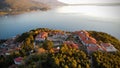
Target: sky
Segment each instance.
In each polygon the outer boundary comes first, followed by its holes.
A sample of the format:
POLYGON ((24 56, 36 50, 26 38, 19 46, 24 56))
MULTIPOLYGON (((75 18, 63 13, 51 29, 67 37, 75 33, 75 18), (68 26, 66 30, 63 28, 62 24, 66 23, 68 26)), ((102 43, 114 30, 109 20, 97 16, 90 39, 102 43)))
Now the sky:
POLYGON ((57 0, 59 1, 70 4, 78 4, 91 3, 118 3, 119 2, 120 4, 120 0, 57 0))

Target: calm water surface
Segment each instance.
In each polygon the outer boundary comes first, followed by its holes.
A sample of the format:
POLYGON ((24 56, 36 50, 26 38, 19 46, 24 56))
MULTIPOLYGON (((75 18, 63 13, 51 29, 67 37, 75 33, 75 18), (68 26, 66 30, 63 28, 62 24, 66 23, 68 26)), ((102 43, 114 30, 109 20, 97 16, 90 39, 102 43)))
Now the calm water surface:
POLYGON ((120 6, 84 6, 86 5, 82 6, 77 5, 79 6, 64 6, 60 7, 44 12, 39 11, 26 13, 18 15, 2 16, 0 18, 0 39, 4 39, 12 37, 18 34, 20 34, 24 32, 28 31, 32 29, 39 28, 43 28, 58 29, 71 31, 78 30, 92 30, 105 32, 110 34, 120 39, 120 6))

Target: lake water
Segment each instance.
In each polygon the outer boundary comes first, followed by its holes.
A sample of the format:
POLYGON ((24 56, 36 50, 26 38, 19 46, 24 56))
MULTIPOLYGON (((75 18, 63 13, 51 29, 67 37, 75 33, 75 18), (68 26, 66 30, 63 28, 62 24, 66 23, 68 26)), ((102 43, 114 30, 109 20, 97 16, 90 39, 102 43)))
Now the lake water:
POLYGON ((4 39, 12 37, 18 34, 20 34, 24 32, 28 31, 32 29, 39 28, 43 28, 58 29, 71 31, 80 30, 89 30, 100 31, 108 33, 120 39, 120 6, 96 6, 78 5, 76 6, 66 6, 58 7, 48 11, 43 12, 41 11, 31 12, 17 15, 1 16, 0 19, 0 39, 4 39))

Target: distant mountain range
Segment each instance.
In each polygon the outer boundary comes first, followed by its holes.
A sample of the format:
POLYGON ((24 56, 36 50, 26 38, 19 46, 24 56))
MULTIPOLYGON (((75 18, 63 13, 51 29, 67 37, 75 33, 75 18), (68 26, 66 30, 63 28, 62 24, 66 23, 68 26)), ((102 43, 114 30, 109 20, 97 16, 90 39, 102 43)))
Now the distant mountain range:
POLYGON ((63 5, 64 4, 56 0, 0 0, 0 12, 3 11, 24 11, 37 10, 46 10, 50 8, 51 8, 51 6, 63 5))
POLYGON ((25 10, 29 10, 27 9, 31 10, 36 9, 42 9, 40 10, 49 8, 48 5, 45 4, 40 2, 39 3, 31 0, 0 0, 0 9, 5 10, 9 9, 16 10, 20 10, 18 11, 25 10))

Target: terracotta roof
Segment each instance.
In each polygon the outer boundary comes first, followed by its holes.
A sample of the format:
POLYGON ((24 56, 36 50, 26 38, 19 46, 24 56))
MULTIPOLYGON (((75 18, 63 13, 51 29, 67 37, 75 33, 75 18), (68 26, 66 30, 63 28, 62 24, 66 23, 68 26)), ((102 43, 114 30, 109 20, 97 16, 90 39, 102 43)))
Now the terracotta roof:
POLYGON ((46 32, 42 32, 36 36, 36 40, 38 38, 44 38, 48 36, 48 33, 46 32))
POLYGON ((105 47, 108 47, 112 44, 108 43, 101 43, 101 45, 105 47))
POLYGON ((107 51, 105 47, 103 46, 101 46, 101 47, 103 51, 107 51))
POLYGON ((88 32, 84 30, 79 31, 75 32, 78 36, 79 34, 79 36, 84 43, 89 44, 96 44, 98 42, 92 37, 90 37, 88 32))
POLYGON ((59 49, 55 48, 53 48, 53 49, 55 53, 59 52, 59 49))
POLYGON ((78 44, 76 44, 72 41, 65 41, 67 42, 63 42, 68 45, 69 48, 74 48, 78 49, 78 44))
POLYGON ((96 51, 100 48, 97 46, 89 46, 86 48, 90 51, 96 51))
POLYGON ((15 58, 14 61, 19 62, 20 62, 24 59, 21 57, 17 57, 19 58, 15 58))
POLYGON ((104 51, 110 52, 117 51, 117 49, 110 43, 101 43, 101 47, 104 49, 106 50, 104 51))

